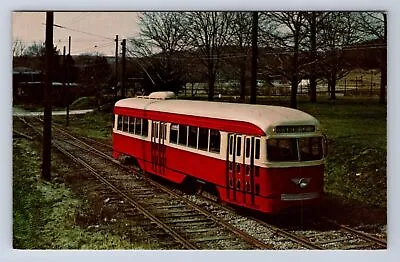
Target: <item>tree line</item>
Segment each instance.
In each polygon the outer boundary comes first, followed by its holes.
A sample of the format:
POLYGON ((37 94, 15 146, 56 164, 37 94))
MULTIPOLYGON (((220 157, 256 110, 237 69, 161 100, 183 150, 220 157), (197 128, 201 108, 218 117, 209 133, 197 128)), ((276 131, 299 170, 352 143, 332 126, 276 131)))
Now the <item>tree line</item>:
MULTIPOLYGON (((387 16, 385 12, 297 11, 285 12, 256 12, 258 31, 257 39, 258 53, 258 74, 262 78, 277 76, 287 78, 291 85, 291 106, 295 108, 297 103, 297 88, 300 81, 305 78, 310 79, 310 102, 317 102, 317 80, 322 79, 327 81, 331 99, 336 99, 335 93, 336 81, 344 76, 354 67, 366 64, 373 53, 375 59, 372 66, 381 70, 381 83, 380 102, 385 104, 386 76, 387 16)), ((208 84, 208 100, 213 100, 216 81, 222 77, 225 70, 232 72, 240 84, 240 98, 244 101, 246 82, 249 78, 251 52, 252 22, 254 18, 254 12, 143 12, 139 18, 140 34, 136 37, 130 38, 128 42, 128 54, 142 62, 146 66, 147 74, 152 76, 153 85, 166 86, 172 82, 187 82, 196 79, 206 79, 208 84), (202 68, 197 67, 201 64, 202 68)))
MULTIPOLYGON (((311 102, 317 102, 317 82, 321 80, 327 83, 331 99, 336 99, 336 82, 357 67, 379 69, 381 73, 380 96, 380 103, 386 103, 387 61, 387 16, 385 12, 300 11, 273 12, 142 12, 139 18, 140 32, 138 36, 129 38, 127 42, 127 77, 134 79, 142 79, 142 84, 148 92, 156 90, 170 90, 178 92, 184 83, 206 82, 207 86, 208 100, 213 100, 215 95, 215 84, 219 81, 235 81, 239 87, 240 100, 244 101, 251 78, 252 34, 255 17, 257 30, 257 79, 268 81, 277 77, 287 80, 291 87, 290 104, 294 109, 297 105, 297 90, 299 82, 303 79, 309 79, 309 96, 311 102)), ((96 89, 99 84, 111 85, 121 78, 121 69, 117 77, 113 64, 100 54, 92 54, 82 55, 73 59, 69 56, 65 62, 60 57, 60 52, 55 48, 55 74, 61 81, 65 65, 69 66, 71 81, 78 81, 96 89)), ((13 43, 13 56, 43 57, 45 47, 39 43, 26 47, 18 40, 13 43)))

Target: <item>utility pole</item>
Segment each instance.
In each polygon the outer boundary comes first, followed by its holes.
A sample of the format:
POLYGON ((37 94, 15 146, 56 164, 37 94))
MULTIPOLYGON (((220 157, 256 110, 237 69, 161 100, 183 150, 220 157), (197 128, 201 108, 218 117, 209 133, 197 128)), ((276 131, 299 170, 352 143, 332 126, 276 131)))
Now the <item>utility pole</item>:
POLYGON ((116 73, 115 78, 116 76, 115 84, 115 88, 114 92, 115 98, 114 96, 115 103, 117 100, 118 84, 118 35, 116 35, 116 39, 115 40, 116 44, 115 57, 115 75, 116 73))
POLYGON ((126 75, 126 39, 123 39, 121 43, 122 49, 122 77, 121 84, 122 82, 121 97, 124 98, 125 98, 126 94, 126 84, 125 79, 126 75))
MULTIPOLYGON (((66 84, 67 78, 67 67, 66 50, 66 46, 64 46, 63 49, 63 60, 62 58, 63 64, 63 90, 64 98, 67 104, 67 110, 68 108, 68 97, 67 92, 68 92, 66 84)), ((68 116, 67 119, 67 124, 66 124, 68 127, 68 116)), ((68 110, 67 111, 68 113, 68 110)))
POLYGON ((67 93, 66 101, 67 99, 66 118, 66 126, 69 126, 69 109, 70 91, 70 81, 69 81, 71 73, 70 70, 70 64, 72 60, 71 54, 71 36, 69 36, 69 41, 68 54, 67 65, 66 63, 67 69, 67 75, 66 73, 67 79, 67 84, 68 82, 67 89, 67 93))
POLYGON ((251 83, 250 102, 252 104, 256 104, 257 81, 257 66, 258 50, 257 46, 258 32, 258 12, 253 12, 252 15, 253 16, 252 23, 252 45, 251 52, 252 50, 251 65, 251 83))
POLYGON ((43 139, 42 168, 42 178, 47 181, 51 181, 51 131, 52 109, 52 76, 53 44, 53 33, 54 13, 49 10, 46 14, 46 37, 45 41, 46 63, 45 67, 46 71, 45 83, 44 92, 44 116, 43 139))

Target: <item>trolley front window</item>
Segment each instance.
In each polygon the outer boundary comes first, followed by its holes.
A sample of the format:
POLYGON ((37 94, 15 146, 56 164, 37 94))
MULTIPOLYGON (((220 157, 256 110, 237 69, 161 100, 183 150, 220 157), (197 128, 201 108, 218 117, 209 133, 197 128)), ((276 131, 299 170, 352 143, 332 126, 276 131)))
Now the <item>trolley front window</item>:
POLYGON ((309 161, 318 160, 322 159, 323 155, 322 138, 320 137, 309 137, 307 138, 275 138, 267 140, 267 156, 268 160, 273 162, 302 161, 309 161))

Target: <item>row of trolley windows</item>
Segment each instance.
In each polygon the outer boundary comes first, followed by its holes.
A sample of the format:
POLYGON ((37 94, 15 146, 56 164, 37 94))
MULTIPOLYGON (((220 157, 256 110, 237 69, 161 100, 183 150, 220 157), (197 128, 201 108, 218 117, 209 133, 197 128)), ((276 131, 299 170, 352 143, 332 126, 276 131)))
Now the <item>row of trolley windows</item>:
MULTIPOLYGON (((249 158, 251 155, 251 139, 250 137, 246 137, 245 142, 245 154, 246 158, 249 158)), ((235 148, 236 154, 239 158, 241 155, 242 137, 238 136, 236 139, 236 150, 235 148)), ((255 149, 254 153, 255 155, 255 159, 260 159, 260 140, 261 139, 257 138, 255 140, 255 149)), ((232 155, 233 153, 233 136, 230 137, 229 150, 229 154, 232 155)))
POLYGON ((206 128, 191 126, 182 125, 176 124, 171 124, 170 131, 170 143, 187 146, 201 150, 216 153, 220 153, 220 143, 221 139, 220 136, 220 132, 217 130, 206 128))
POLYGON ((118 120, 117 129, 126 132, 133 134, 144 136, 148 136, 148 120, 146 119, 134 117, 124 116, 118 116, 118 120))
MULTIPOLYGON (((217 130, 205 128, 175 124, 171 124, 170 133, 170 143, 182 145, 198 149, 215 153, 220 153, 220 132, 217 130)), ((148 136, 148 120, 140 118, 124 116, 119 116, 118 118, 117 129, 126 132, 138 135, 148 136)), ((162 125, 161 133, 158 129, 160 127, 157 125, 153 125, 153 131, 154 137, 158 138, 160 133, 160 138, 166 138, 166 125, 162 125)))

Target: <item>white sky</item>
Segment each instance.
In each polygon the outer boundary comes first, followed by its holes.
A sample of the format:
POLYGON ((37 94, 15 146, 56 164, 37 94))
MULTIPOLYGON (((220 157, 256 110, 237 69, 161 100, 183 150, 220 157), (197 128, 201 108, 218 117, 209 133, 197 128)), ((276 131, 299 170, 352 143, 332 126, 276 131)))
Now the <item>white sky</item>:
MULTIPOLYGON (((69 28, 65 29, 54 26, 54 44, 62 51, 64 44, 68 53, 68 37, 71 36, 71 54, 77 54, 96 51, 108 55, 115 55, 115 36, 119 34, 119 40, 137 35, 139 31, 137 24, 138 16, 138 12, 54 12, 54 24, 69 28)), ((45 42, 45 30, 46 16, 45 12, 12 12, 12 37, 13 41, 17 39, 21 40, 25 46, 31 45, 35 42, 45 42)))

